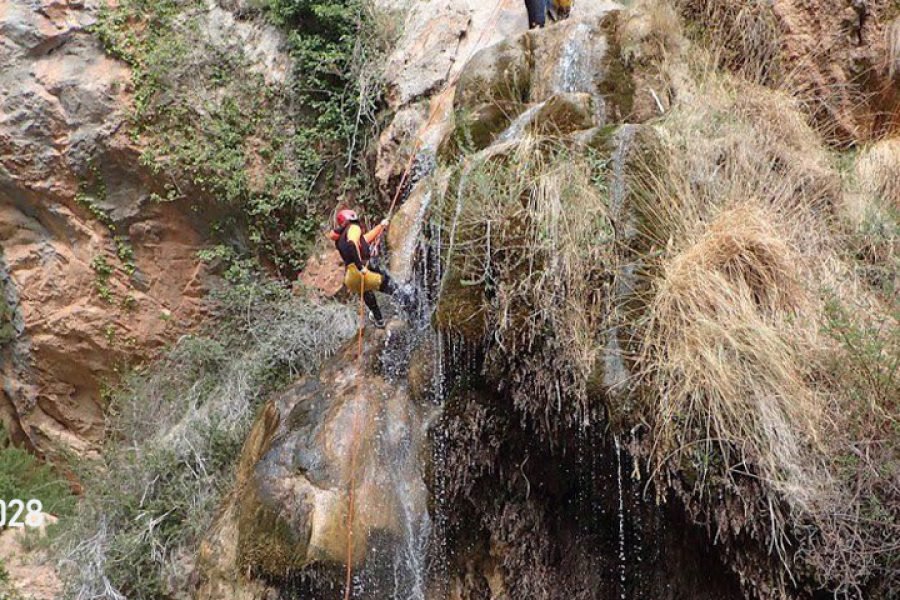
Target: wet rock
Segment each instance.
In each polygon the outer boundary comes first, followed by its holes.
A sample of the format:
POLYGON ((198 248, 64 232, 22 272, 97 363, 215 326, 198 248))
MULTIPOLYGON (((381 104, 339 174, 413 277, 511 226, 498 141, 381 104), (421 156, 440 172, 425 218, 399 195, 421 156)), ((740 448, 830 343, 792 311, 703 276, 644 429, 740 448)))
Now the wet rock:
POLYGON ((626 67, 617 33, 621 13, 610 5, 546 29, 531 31, 476 52, 463 71, 453 99, 457 122, 454 133, 442 151, 445 155, 461 148, 479 150, 494 141, 514 141, 526 133, 562 136, 577 131, 619 122, 632 115, 636 86, 635 73, 626 67))
POLYGON ((888 74, 889 78, 894 79, 900 78, 900 17, 896 17, 887 27, 886 40, 887 44, 886 53, 886 60, 888 68, 888 74))
POLYGON ((392 332, 367 330, 362 357, 357 361, 357 339, 350 340, 344 349, 318 377, 302 379, 265 406, 242 453, 237 484, 208 542, 210 556, 223 535, 236 547, 233 564, 206 571, 203 576, 221 586, 222 573, 251 571, 279 578, 289 577, 314 564, 339 565, 347 560, 349 540, 354 564, 362 568, 374 545, 391 544, 405 534, 409 516, 425 514, 426 488, 416 464, 424 433, 422 412, 408 398, 405 386, 394 384, 377 374, 378 357, 392 332), (348 515, 351 489, 353 497, 352 536, 348 538, 348 515))
POLYGON ((448 162, 452 162, 465 153, 479 150, 485 148, 503 131, 509 126, 512 116, 519 112, 519 108, 505 108, 497 103, 485 103, 473 109, 458 112, 455 116, 454 131, 446 137, 439 150, 439 155, 448 162))
POLYGON ((455 269, 450 269, 445 277, 445 281, 435 314, 435 326, 442 330, 451 331, 467 340, 476 341, 483 339, 488 331, 487 319, 488 315, 482 286, 468 284, 455 269))
POLYGON ((412 191, 410 195, 398 209, 392 219, 387 238, 388 246, 391 250, 390 259, 390 272, 397 281, 408 281, 412 280, 415 253, 422 238, 422 228, 433 198, 443 193, 447 186, 447 173, 437 173, 420 182, 412 191))
POLYGON ((477 52, 466 65, 459 79, 453 105, 458 109, 464 107, 473 107, 486 103, 495 103, 499 105, 513 105, 527 101, 530 95, 533 57, 530 46, 531 37, 526 34, 500 42, 477 52))
POLYGON ((408 163, 411 148, 415 146, 434 151, 451 129, 452 102, 456 81, 464 67, 475 51, 527 30, 527 18, 521 5, 516 4, 462 3, 430 0, 409 5, 403 33, 388 61, 386 69, 389 107, 396 111, 395 117, 382 136, 379 146, 376 174, 388 196, 394 190, 390 184, 397 181, 408 163))
POLYGON ((526 132, 532 135, 563 138, 576 132, 592 128, 595 122, 594 101, 589 93, 561 93, 554 95, 524 112, 505 130, 497 138, 498 142, 518 141, 526 132))

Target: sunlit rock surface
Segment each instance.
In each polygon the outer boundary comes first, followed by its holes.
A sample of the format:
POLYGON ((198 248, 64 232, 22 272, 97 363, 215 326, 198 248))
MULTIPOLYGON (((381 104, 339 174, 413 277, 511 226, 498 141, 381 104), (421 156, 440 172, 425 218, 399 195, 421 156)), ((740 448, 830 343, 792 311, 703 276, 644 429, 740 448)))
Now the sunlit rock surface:
POLYGON ((225 566, 205 570, 206 583, 197 597, 212 598, 221 586, 244 587, 240 573, 247 571, 273 578, 299 576, 303 568, 320 565, 328 568, 345 563, 348 557, 361 569, 380 560, 378 554, 397 555, 413 529, 427 536, 427 493, 421 465, 426 419, 431 410, 427 403, 413 400, 403 382, 397 379, 383 353, 398 352, 405 356, 408 330, 396 321, 385 332, 368 328, 362 340, 363 353, 358 355, 358 339, 352 339, 318 376, 301 379, 265 406, 243 450, 236 487, 201 554, 201 564, 222 564, 221 548, 227 548, 225 566))
POLYGON ((0 411, 15 440, 43 449, 58 443, 82 452, 103 435, 102 380, 112 375, 116 366, 150 355, 165 342, 194 324, 201 315, 206 274, 195 255, 201 241, 192 220, 170 206, 149 203, 150 194, 160 185, 139 161, 141 150, 125 134, 131 104, 129 68, 108 56, 87 29, 95 20, 98 3, 41 2, 37 5, 5 0, 0 5, 2 48, 0 78, 0 269, 6 282, 6 301, 14 315, 15 336, 2 345, 0 365, 3 375, 0 411), (123 236, 133 250, 133 275, 117 256, 116 236, 123 236), (106 213, 115 229, 99 221, 91 210, 106 213), (98 281, 97 266, 109 264, 111 272, 98 281), (87 181, 97 185, 88 201, 87 181))

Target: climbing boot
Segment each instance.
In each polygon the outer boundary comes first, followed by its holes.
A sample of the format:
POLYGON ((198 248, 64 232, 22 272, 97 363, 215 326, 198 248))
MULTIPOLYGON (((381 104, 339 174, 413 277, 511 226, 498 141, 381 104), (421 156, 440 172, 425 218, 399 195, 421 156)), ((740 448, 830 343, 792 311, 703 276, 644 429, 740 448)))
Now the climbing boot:
POLYGON ((369 318, 372 322, 375 327, 379 329, 385 329, 385 322, 383 317, 379 313, 377 316, 374 312, 370 311, 368 313, 369 318))

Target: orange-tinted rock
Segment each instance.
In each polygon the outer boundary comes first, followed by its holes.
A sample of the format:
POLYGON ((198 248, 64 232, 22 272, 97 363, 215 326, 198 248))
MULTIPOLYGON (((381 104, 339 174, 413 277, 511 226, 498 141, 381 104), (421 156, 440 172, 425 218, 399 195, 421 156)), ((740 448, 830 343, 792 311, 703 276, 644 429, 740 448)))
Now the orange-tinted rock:
POLYGON ((343 261, 337 251, 332 249, 321 252, 311 257, 306 264, 298 279, 303 286, 317 290, 327 297, 333 297, 341 291, 343 285, 344 269, 343 261))
POLYGON ((45 451, 58 442, 79 452, 89 451, 104 433, 103 390, 127 365, 149 358, 200 320, 209 276, 196 254, 204 242, 194 221, 173 204, 153 203, 150 194, 162 185, 140 162, 141 148, 125 134, 131 105, 131 72, 125 64, 106 55, 99 42, 85 30, 94 20, 97 6, 44 1, 39 11, 23 3, 0 0, 0 24, 5 51, 0 88, 0 268, 8 285, 7 302, 13 314, 16 336, 0 347, 0 370, 4 383, 0 398, 0 416, 16 440, 45 451))

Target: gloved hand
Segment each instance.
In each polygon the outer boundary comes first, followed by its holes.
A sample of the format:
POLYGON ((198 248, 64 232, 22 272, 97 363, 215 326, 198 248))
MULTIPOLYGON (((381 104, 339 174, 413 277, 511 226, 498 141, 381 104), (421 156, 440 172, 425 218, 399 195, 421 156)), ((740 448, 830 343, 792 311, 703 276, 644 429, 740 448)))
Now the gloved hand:
POLYGON ((381 226, 385 228, 387 228, 388 227, 390 223, 389 219, 385 218, 380 223, 381 226))

